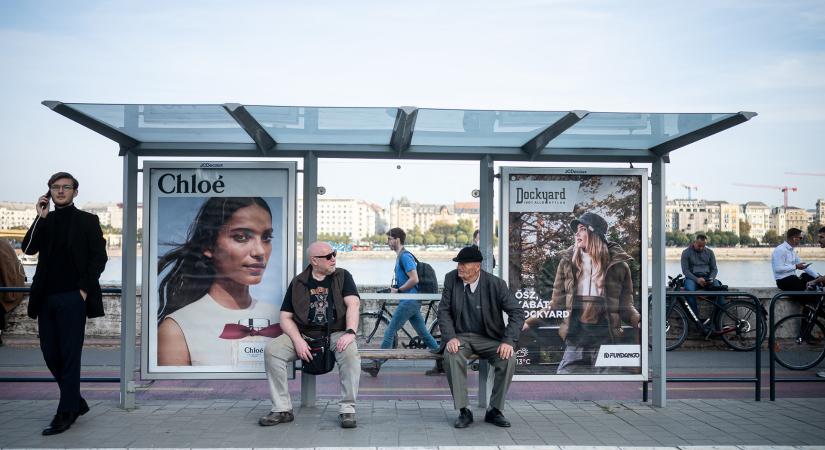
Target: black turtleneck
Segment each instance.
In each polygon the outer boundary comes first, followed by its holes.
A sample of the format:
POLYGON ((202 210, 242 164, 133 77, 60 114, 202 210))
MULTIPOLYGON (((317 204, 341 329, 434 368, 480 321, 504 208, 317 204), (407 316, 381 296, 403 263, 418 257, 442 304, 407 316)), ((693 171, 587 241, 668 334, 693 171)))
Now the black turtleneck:
POLYGON ((48 294, 52 294, 77 290, 78 286, 77 282, 78 278, 77 269, 69 251, 70 231, 73 213, 76 208, 72 204, 65 207, 58 208, 49 213, 51 250, 46 286, 48 290, 48 294))

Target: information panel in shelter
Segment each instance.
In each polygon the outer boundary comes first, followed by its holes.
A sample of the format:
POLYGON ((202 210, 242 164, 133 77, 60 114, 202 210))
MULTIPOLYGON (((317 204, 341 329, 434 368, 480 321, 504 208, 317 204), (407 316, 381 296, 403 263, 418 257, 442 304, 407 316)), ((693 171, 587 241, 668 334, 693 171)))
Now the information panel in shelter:
POLYGON ((647 370, 647 316, 646 287, 647 175, 644 169, 536 168, 504 167, 502 171, 502 195, 504 275, 512 292, 525 310, 527 320, 516 349, 517 366, 515 379, 602 380, 643 380, 647 370))

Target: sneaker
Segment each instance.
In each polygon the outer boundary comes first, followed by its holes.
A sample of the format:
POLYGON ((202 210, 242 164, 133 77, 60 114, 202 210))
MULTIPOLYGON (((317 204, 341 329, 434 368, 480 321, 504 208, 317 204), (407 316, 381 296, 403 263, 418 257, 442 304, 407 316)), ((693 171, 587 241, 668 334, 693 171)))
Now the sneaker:
POLYGON ((271 412, 265 416, 259 419, 259 426, 273 426, 282 423, 292 422, 294 419, 294 414, 290 411, 283 412, 271 412))
POLYGON ((356 425, 355 413, 341 413, 339 415, 341 428, 356 428, 357 424, 356 425))

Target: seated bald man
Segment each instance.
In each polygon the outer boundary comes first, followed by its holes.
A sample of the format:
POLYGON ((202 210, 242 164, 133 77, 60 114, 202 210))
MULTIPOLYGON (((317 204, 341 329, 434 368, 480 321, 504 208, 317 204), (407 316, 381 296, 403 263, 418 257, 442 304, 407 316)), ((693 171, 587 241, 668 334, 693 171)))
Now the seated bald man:
POLYGON ((284 334, 267 343, 264 357, 272 405, 271 412, 258 420, 261 426, 270 426, 293 421, 294 417, 287 382, 287 364, 299 358, 304 361, 311 361, 312 354, 305 338, 320 338, 326 335, 328 324, 331 335, 331 344, 339 370, 341 393, 339 404, 340 424, 342 428, 356 428, 355 406, 360 377, 360 358, 355 340, 359 317, 360 300, 355 283, 350 273, 343 269, 336 268, 336 252, 326 242, 314 242, 307 250, 311 264, 292 280, 286 292, 281 309, 280 324, 284 334), (333 305, 331 314, 327 314, 329 302, 333 305))

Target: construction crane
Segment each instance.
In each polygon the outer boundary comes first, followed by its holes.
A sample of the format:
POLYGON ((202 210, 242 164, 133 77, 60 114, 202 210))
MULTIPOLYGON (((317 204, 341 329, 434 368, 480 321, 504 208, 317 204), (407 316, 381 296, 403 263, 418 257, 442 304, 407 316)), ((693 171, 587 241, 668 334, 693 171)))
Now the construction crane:
POLYGON ((797 187, 783 186, 766 185, 758 184, 752 184, 734 183, 734 185, 748 187, 764 188, 773 189, 778 189, 782 191, 784 196, 784 201, 783 206, 786 211, 788 207, 788 191, 796 192, 798 189, 797 187))
POLYGON ((692 192, 696 190, 698 190, 698 186, 694 185, 682 184, 680 185, 687 190, 688 196, 688 200, 692 200, 692 192))

